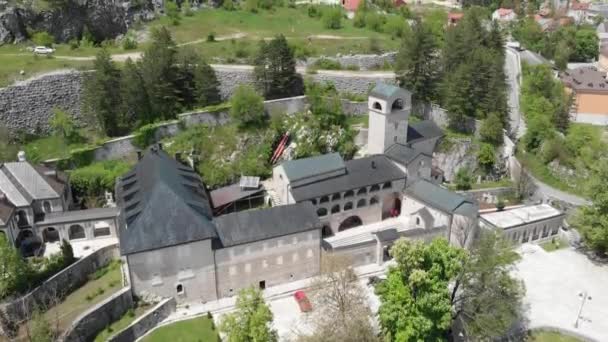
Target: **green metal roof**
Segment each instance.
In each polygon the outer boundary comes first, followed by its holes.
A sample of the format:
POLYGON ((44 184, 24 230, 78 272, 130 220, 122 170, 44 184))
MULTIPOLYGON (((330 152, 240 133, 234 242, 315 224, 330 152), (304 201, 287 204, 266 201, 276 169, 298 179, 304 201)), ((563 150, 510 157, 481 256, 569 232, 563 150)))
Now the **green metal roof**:
POLYGON ((339 153, 332 153, 308 158, 287 161, 282 164, 288 179, 292 182, 303 179, 335 171, 346 168, 343 160, 339 153))
POLYGON ((370 93, 370 97, 371 96, 379 98, 387 99, 391 97, 399 92, 403 91, 402 89, 397 86, 383 83, 378 83, 373 89, 370 93))
POLYGON ((448 190, 425 180, 419 180, 407 187, 406 193, 436 208, 446 212, 466 215, 470 215, 476 213, 477 207, 475 203, 463 196, 448 190))

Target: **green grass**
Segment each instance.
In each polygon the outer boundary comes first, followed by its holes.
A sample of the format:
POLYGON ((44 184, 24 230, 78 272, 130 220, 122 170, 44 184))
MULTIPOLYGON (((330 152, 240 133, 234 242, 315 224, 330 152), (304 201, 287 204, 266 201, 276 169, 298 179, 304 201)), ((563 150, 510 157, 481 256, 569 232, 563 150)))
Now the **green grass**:
POLYGON ((5 48, 1 46, 0 51, 0 88, 11 84, 14 82, 30 78, 38 74, 52 70, 67 69, 72 69, 85 70, 92 68, 92 61, 72 61, 55 58, 37 57, 28 52, 23 52, 15 54, 9 51, 7 52, 5 48), (26 73, 23 75, 19 74, 22 70, 26 73))
POLYGON ((362 127, 367 128, 369 124, 369 117, 366 115, 351 115, 346 117, 346 124, 349 126, 358 125, 362 125, 362 127))
POLYGON ((142 342, 164 342, 168 341, 175 342, 194 342, 198 341, 207 342, 214 342, 219 340, 218 333, 214 330, 212 328, 211 320, 206 317, 201 317, 193 319, 178 322, 162 327, 154 331, 149 335, 142 339, 142 342))
POLYGON ((130 310, 122 316, 119 320, 114 322, 101 332, 97 336, 93 342, 104 342, 110 337, 121 331, 127 327, 151 308, 150 305, 145 305, 138 305, 134 310, 130 310))
POLYGON ((568 243, 567 242, 562 240, 563 239, 556 238, 555 241, 548 241, 541 244, 540 245, 545 251, 550 252, 568 247, 568 243))
POLYGON ((561 333, 555 332, 539 331, 541 332, 533 332, 531 336, 526 342, 585 342, 575 337, 569 336, 561 333))

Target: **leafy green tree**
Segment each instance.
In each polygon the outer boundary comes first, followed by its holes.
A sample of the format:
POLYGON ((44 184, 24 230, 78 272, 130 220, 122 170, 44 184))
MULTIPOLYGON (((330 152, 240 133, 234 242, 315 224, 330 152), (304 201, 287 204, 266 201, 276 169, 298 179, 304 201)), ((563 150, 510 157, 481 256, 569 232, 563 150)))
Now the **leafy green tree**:
POLYGON ((66 239, 62 239, 61 245, 60 247, 61 253, 63 260, 64 265, 68 265, 72 264, 75 260, 73 249, 72 245, 66 239))
POLYGON ((466 168, 460 168, 455 175, 455 177, 454 181, 456 185, 457 190, 469 190, 471 189, 473 180, 470 171, 466 168))
POLYGON ((4 235, 0 235, 0 298, 4 298, 9 295, 26 290, 32 275, 31 269, 25 260, 21 256, 16 248, 14 248, 4 235))
POLYGON ((334 29, 334 30, 342 28, 342 12, 341 7, 337 6, 333 6, 331 7, 327 7, 323 12, 322 17, 322 21, 325 28, 330 29, 334 29))
POLYGON ((555 64, 557 68, 561 71, 563 71, 567 69, 567 65, 570 58, 572 54, 571 48, 564 42, 559 42, 558 45, 554 55, 555 64))
POLYGON ((437 93, 437 85, 440 75, 439 71, 440 65, 437 56, 438 45, 426 24, 417 19, 413 27, 411 33, 405 36, 401 47, 398 54, 395 67, 400 86, 401 86, 413 92, 414 101, 423 101, 428 102, 436 99, 437 93))
POLYGON ((498 114, 494 113, 490 113, 487 118, 483 120, 480 128, 480 136, 482 141, 489 143, 495 146, 500 146, 503 142, 503 124, 498 114))
POLYGON ((446 239, 436 239, 427 245, 421 241, 412 241, 400 239, 394 245, 390 251, 396 262, 396 266, 389 267, 387 279, 378 285, 376 290, 381 302, 378 314, 383 336, 385 341, 444 341, 447 333, 452 323, 452 308, 448 286, 451 281, 462 271, 462 265, 467 258, 464 250, 451 246, 446 239))
POLYGON ((182 7, 182 11, 185 16, 190 17, 194 15, 194 13, 192 9, 192 4, 191 6, 190 0, 187 0, 183 2, 182 7))
POLYGON ((274 99, 302 95, 303 91, 303 83, 301 78, 296 71, 296 63, 293 50, 283 35, 278 35, 268 43, 261 41, 258 53, 254 61, 254 75, 256 87, 264 96, 267 99, 274 99))
POLYGON ((363 0, 359 4, 355 13, 355 15, 353 21, 353 26, 361 28, 366 26, 366 20, 365 18, 368 10, 368 6, 367 1, 363 0))
POLYGON ((475 242, 461 272, 455 280, 451 296, 451 301, 453 306, 454 318, 461 318, 468 336, 471 340, 480 341, 486 341, 497 340, 505 336, 508 332, 521 318, 523 313, 522 300, 525 291, 522 283, 511 276, 514 262, 520 258, 513 250, 510 242, 498 233, 491 231, 481 231, 480 237, 475 242))
POLYGON ((515 39, 528 49, 534 52, 539 53, 545 49, 545 42, 546 44, 545 36, 539 24, 535 22, 533 18, 528 17, 518 21, 512 31, 512 34, 515 39))
POLYGON ((47 32, 45 31, 40 31, 42 32, 37 32, 33 34, 32 38, 31 38, 34 43, 39 46, 51 47, 54 43, 55 41, 54 37, 47 32))
POLYGON ((595 30, 589 29, 579 29, 576 33, 575 40, 576 38, 576 45, 574 51, 573 57, 574 61, 585 62, 592 60, 596 60, 599 52, 598 48, 599 44, 599 39, 596 34, 595 30))
POLYGON ((481 143, 481 144, 477 153, 477 159, 479 164, 487 174, 491 171, 495 163, 496 157, 495 152, 495 148, 493 145, 486 143, 481 143))
POLYGON ((263 99, 260 95, 258 95, 252 87, 245 85, 240 85, 235 91, 231 99, 231 107, 230 114, 233 119, 236 120, 241 128, 254 127, 259 127, 266 119, 266 115, 264 110, 263 99))
POLYGON ((53 116, 50 121, 50 125, 55 133, 63 138, 68 142, 72 141, 77 133, 72 117, 65 111, 57 108, 53 109, 53 116))
POLYGON ((120 86, 120 71, 112 60, 108 51, 104 47, 98 53, 94 62, 94 71, 85 77, 83 100, 83 109, 89 116, 94 117, 101 128, 108 136, 119 136, 126 133, 122 130, 120 112, 116 109, 120 108, 121 99, 120 86))
POLYGON ((574 225, 582 234, 585 244, 599 254, 604 255, 608 255, 608 161, 602 160, 597 163, 597 176, 593 177, 589 187, 592 201, 591 205, 580 208, 575 216, 574 225))
POLYGON ((181 19, 180 10, 178 5, 175 1, 171 0, 167 0, 166 2, 165 0, 165 12, 167 16, 170 20, 171 24, 175 26, 180 24, 181 19))
POLYGON ((196 103, 200 106, 206 106, 218 104, 221 102, 221 96, 219 88, 220 84, 213 68, 203 60, 200 60, 194 76, 196 97, 197 99, 196 103))
POLYGON ((271 326, 273 318, 272 312, 268 306, 264 301, 261 291, 251 288, 247 288, 239 292, 236 303, 236 311, 225 316, 221 323, 219 328, 221 332, 225 334, 227 342, 241 342, 245 341, 256 342, 273 342, 278 340, 277 332, 271 326))
POLYGON ((144 81, 138 65, 129 58, 122 69, 120 86, 122 97, 120 110, 125 120, 124 125, 129 131, 136 127, 147 124, 152 123, 154 120, 151 113, 150 102, 146 88, 142 86, 144 81))
POLYGON ((165 120, 173 118, 176 112, 179 108, 179 98, 175 88, 176 76, 176 47, 174 42, 168 29, 165 26, 153 29, 151 33, 152 42, 144 52, 140 62, 140 70, 143 81, 150 103, 150 111, 154 120, 160 119, 165 120))
POLYGON ((32 317, 28 323, 29 335, 31 341, 40 342, 50 342, 54 341, 54 334, 51 328, 50 324, 45 318, 43 314, 39 310, 35 310, 32 317))

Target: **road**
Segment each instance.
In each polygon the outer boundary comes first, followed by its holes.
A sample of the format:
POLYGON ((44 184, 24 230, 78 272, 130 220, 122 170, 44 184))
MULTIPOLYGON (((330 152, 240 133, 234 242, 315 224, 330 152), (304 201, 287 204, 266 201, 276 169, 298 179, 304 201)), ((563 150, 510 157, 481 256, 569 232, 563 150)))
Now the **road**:
MULTIPOLYGON (((521 62, 518 52, 510 48, 506 48, 505 71, 509 88, 509 93, 508 102, 510 110, 510 134, 518 139, 524 136, 526 129, 526 124, 521 112, 519 104, 521 73, 521 62)), ((554 188, 540 181, 528 173, 537 188, 537 192, 546 197, 559 200, 576 206, 587 205, 591 203, 583 198, 554 188)))

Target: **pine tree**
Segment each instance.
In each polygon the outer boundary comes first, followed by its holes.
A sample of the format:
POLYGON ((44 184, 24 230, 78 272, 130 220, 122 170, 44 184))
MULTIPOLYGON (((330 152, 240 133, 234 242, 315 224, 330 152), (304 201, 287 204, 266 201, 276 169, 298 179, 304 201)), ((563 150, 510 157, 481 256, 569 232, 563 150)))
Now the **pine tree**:
POLYGON ((94 117, 104 132, 109 136, 118 136, 124 133, 120 126, 120 121, 119 112, 115 109, 119 108, 121 99, 120 88, 120 71, 112 60, 108 51, 104 47, 97 55, 94 64, 95 71, 85 78, 83 100, 83 109, 89 116, 94 117))
POLYGON ((194 78, 195 84, 196 103, 200 106, 206 106, 218 104, 222 101, 219 86, 220 88, 220 83, 213 68, 202 59, 201 59, 196 70, 194 78))
POLYGON ((400 50, 397 57, 396 66, 396 71, 400 86, 404 87, 413 92, 414 101, 422 101, 429 102, 436 99, 437 93, 436 85, 439 79, 440 71, 440 66, 437 59, 437 43, 429 28, 421 21, 417 20, 414 25, 411 33, 405 36, 400 50))
POLYGON ((179 95, 179 100, 182 108, 190 108, 196 103, 195 77, 195 73, 198 67, 198 63, 200 62, 200 57, 196 51, 188 47, 180 49, 180 50, 177 56, 177 64, 175 67, 176 72, 175 79, 176 90, 179 95))
POLYGON ((164 120, 174 118, 175 114, 178 109, 178 97, 175 89, 176 75, 175 65, 176 59, 176 46, 169 32, 166 27, 161 27, 153 30, 151 34, 152 42, 150 46, 145 50, 141 60, 140 69, 145 88, 148 94, 150 101, 150 108, 153 120, 161 119, 164 120))
POLYGON ((296 72, 296 63, 293 50, 288 44, 287 41, 283 35, 279 35, 267 44, 261 42, 258 54, 255 59, 254 75, 257 89, 261 91, 266 99, 274 99, 295 96, 303 94, 303 82, 300 76, 296 72))
POLYGON ((126 120, 125 124, 129 129, 153 122, 151 114, 150 103, 146 89, 143 85, 143 79, 138 65, 128 58, 122 71, 121 84, 120 86, 122 95, 121 112, 126 120))

